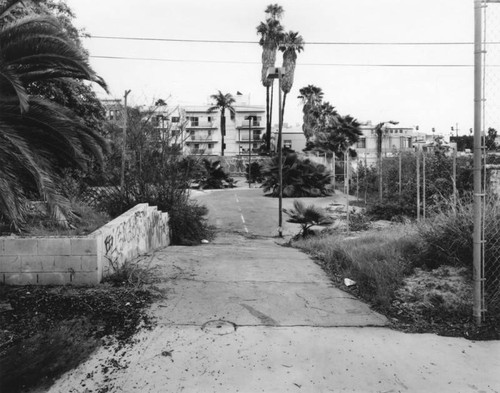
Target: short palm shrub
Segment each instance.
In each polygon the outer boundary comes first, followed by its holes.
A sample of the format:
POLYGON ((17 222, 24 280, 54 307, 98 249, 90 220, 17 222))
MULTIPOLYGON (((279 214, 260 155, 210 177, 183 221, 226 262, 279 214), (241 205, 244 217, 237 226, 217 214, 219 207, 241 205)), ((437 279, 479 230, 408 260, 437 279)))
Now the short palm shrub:
POLYGON ((333 219, 329 216, 325 210, 312 205, 306 207, 301 201, 295 200, 294 203, 294 209, 282 209, 289 217, 288 222, 293 223, 301 224, 301 230, 297 237, 305 237, 311 234, 311 227, 316 226, 327 226, 333 224, 333 219))
POLYGON ((245 170, 245 176, 247 180, 251 180, 253 182, 260 183, 264 181, 264 177, 262 171, 262 164, 258 162, 253 162, 249 165, 251 166, 246 165, 245 170), (249 178, 249 172, 251 176, 249 178))
POLYGON ((207 159, 203 159, 202 163, 203 169, 200 174, 198 179, 199 189, 220 189, 229 187, 230 188, 234 187, 234 179, 230 177, 228 173, 224 171, 224 169, 219 161, 211 161, 207 159))
MULTIPOLYGON (((292 153, 286 155, 283 159, 282 173, 283 193, 283 197, 317 197, 331 195, 332 191, 331 184, 331 175, 324 165, 314 163, 308 159, 300 159, 297 154, 292 153)), ((270 192, 271 196, 275 197, 279 196, 279 164, 278 157, 275 157, 267 163, 266 163, 262 170, 264 181, 262 185, 264 192, 270 192)))

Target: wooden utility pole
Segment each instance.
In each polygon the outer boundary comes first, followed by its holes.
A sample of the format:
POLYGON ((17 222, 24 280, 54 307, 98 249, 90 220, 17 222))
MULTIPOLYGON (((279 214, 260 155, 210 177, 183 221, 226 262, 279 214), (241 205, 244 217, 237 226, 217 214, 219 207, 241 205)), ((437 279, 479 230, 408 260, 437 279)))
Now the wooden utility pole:
POLYGON ((128 117, 127 104, 127 100, 128 94, 132 91, 130 90, 126 90, 124 94, 124 111, 123 132, 122 155, 121 167, 120 190, 120 191, 123 196, 124 192, 124 186, 125 180, 124 182, 125 166, 126 147, 127 131, 127 125, 128 117))

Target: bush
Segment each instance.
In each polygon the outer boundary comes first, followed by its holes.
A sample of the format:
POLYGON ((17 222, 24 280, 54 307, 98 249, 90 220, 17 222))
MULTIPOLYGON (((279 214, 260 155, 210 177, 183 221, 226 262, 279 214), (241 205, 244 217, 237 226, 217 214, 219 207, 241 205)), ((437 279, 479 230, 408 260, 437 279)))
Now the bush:
POLYGON ((186 201, 181 201, 173 206, 169 214, 170 219, 169 224, 171 235, 171 243, 177 245, 195 245, 200 244, 202 239, 211 240, 214 236, 214 231, 212 227, 208 225, 207 219, 205 218, 208 213, 208 209, 194 201, 190 200, 186 201))
POLYGON ((401 285, 403 278, 412 272, 413 267, 411 261, 415 258, 415 254, 418 250, 418 245, 406 228, 397 226, 373 234, 365 233, 355 238, 345 238, 342 234, 318 237, 295 241, 293 245, 311 253, 320 259, 324 269, 340 281, 344 278, 349 278, 356 281, 359 295, 366 300, 386 310, 390 305, 395 292, 401 285))
POLYGON ((364 231, 369 229, 370 227, 370 220, 368 216, 362 212, 353 212, 349 214, 349 230, 354 231, 364 231))
POLYGON ((333 219, 327 214, 325 210, 312 205, 306 207, 301 201, 295 200, 294 203, 294 209, 287 210, 286 208, 282 210, 290 217, 287 221, 291 223, 296 223, 301 225, 301 232, 295 237, 305 237, 311 234, 310 228, 313 226, 327 226, 333 223, 333 219))
POLYGON ((422 252, 420 258, 420 264, 429 268, 434 269, 442 265, 463 266, 472 267, 473 245, 473 208, 471 203, 466 204, 459 202, 456 209, 449 208, 422 222, 418 226, 418 231, 422 244, 422 252))
POLYGON ((415 215, 416 207, 411 204, 407 204, 403 202, 395 201, 390 201, 386 200, 382 202, 377 202, 372 204, 367 207, 366 211, 366 215, 370 217, 370 219, 375 220, 381 220, 396 221, 396 219, 402 216, 412 217, 415 215))
POLYGON ((207 159, 203 159, 202 164, 204 169, 196 180, 197 180, 200 189, 220 189, 228 187, 234 187, 234 179, 229 176, 224 170, 219 160, 213 162, 207 159))
MULTIPOLYGON (((257 162, 252 162, 250 166, 250 170, 251 175, 250 179, 252 182, 261 183, 265 180, 264 176, 262 172, 262 167, 261 163, 257 162)), ((246 164, 245 171, 245 175, 247 182, 249 179, 249 166, 247 165, 246 164)))
MULTIPOLYGON (((331 185, 331 175, 324 165, 314 163, 308 159, 301 160, 296 154, 289 154, 285 156, 283 163, 282 171, 283 197, 318 197, 332 194, 331 185)), ((279 196, 279 166, 278 157, 274 157, 270 162, 265 165, 262 171, 265 179, 262 185, 265 192, 271 191, 271 196, 275 197, 279 196)))

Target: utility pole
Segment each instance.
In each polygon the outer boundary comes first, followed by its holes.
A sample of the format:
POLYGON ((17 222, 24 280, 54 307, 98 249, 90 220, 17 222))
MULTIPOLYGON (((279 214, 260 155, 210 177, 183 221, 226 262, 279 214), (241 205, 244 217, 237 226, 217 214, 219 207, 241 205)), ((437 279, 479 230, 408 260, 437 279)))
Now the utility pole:
POLYGON ((476 324, 480 326, 482 324, 484 311, 484 280, 483 241, 482 228, 483 220, 482 203, 484 198, 481 173, 482 171, 482 107, 483 99, 482 90, 483 86, 482 79, 483 56, 482 33, 482 18, 483 2, 482 0, 474 0, 474 133, 473 156, 474 160, 473 167, 473 178, 474 190, 473 209, 474 215, 473 224, 473 317, 476 324))
POLYGON ((124 185, 125 181, 124 181, 126 148, 127 128, 128 115, 127 106, 127 98, 131 90, 126 90, 124 94, 124 110, 123 133, 122 155, 121 168, 120 190, 123 197, 124 191, 124 185))

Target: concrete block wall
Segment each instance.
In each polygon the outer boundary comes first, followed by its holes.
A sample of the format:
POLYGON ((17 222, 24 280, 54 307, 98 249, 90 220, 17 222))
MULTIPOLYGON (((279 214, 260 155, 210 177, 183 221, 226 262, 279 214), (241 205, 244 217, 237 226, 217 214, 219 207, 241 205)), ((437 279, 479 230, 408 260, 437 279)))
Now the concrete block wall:
POLYGON ((140 204, 126 212, 101 228, 86 237, 33 237, 29 238, 11 237, 0 237, 0 280, 6 284, 16 285, 37 284, 41 285, 86 284, 97 284, 102 280, 103 276, 110 273, 110 260, 119 265, 140 255, 169 244, 168 214, 158 211, 155 207, 151 207, 146 204, 140 204))
POLYGON ((99 264, 99 274, 101 277, 112 272, 114 266, 120 266, 126 261, 158 248, 168 246, 170 242, 168 219, 168 213, 160 212, 157 208, 145 204, 139 204, 91 234, 97 240, 99 264))

